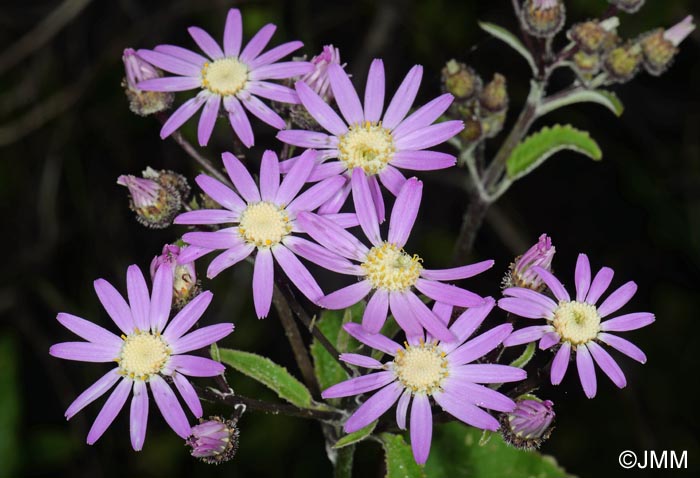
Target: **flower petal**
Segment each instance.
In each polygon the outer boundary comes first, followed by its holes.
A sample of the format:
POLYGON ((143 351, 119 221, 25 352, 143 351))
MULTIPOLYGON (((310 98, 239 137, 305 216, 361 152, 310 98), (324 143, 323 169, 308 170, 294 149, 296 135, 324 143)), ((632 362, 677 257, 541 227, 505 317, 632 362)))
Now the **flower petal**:
POLYGON ((402 121, 410 109, 416 97, 421 80, 423 71, 423 67, 419 65, 415 65, 408 73, 395 93, 384 115, 383 122, 383 127, 392 130, 402 121))
POLYGON ((268 314, 271 306, 274 283, 274 265, 272 253, 270 249, 259 249, 255 258, 253 277, 253 296, 255 309, 258 319, 265 318, 268 314))
POLYGON ((276 26, 272 24, 266 24, 253 36, 243 50, 240 56, 241 61, 247 64, 251 63, 265 48, 276 31, 276 26))
POLYGON ((622 370, 609 353, 596 343, 592 341, 587 344, 587 347, 596 363, 618 388, 624 388, 627 384, 625 376, 622 370))
MULTIPOLYGON (((224 365, 209 358, 191 355, 173 355, 169 360, 168 369, 188 376, 201 377, 210 377, 219 375, 223 373, 225 369, 224 365)), ((233 327, 218 331, 219 338, 229 334, 233 327)), ((191 346, 187 346, 183 348, 192 350, 191 346)), ((218 339, 207 341, 211 344, 218 339)), ((202 343, 208 340, 200 338, 202 343)), ((189 335, 197 334, 198 330, 189 335)), ((217 326, 211 326, 206 328, 208 329, 217 326)), ((196 341, 193 337, 192 342, 196 341)), ((231 324, 222 324, 225 325, 233 325, 231 324)))
POLYGON ((201 418, 203 414, 202 406, 196 391, 192 385, 186 377, 179 373, 174 373, 172 379, 177 389, 183 399, 196 418, 201 418))
POLYGON ((162 332, 169 318, 170 314, 173 295, 173 273, 171 268, 166 264, 160 266, 156 271, 153 281, 153 285, 150 303, 149 313, 150 327, 152 331, 158 332, 162 332))
POLYGON ((464 123, 460 120, 451 120, 425 127, 407 134, 395 141, 396 148, 400 150, 420 150, 429 148, 435 146, 444 142, 456 135, 464 129, 464 123))
POLYGON ((87 436, 87 443, 91 445, 95 443, 102 435, 114 420, 123 407, 131 391, 132 385, 132 380, 123 378, 110 395, 97 416, 87 436))
POLYGON ((426 394, 420 393, 415 395, 412 403, 411 412, 410 429, 411 445, 415 461, 420 465, 425 464, 429 455, 432 438, 432 412, 429 400, 426 394))
POLYGON ((173 354, 180 354, 194 350, 197 350, 208 346, 222 339, 230 334, 234 329, 234 324, 230 323, 221 323, 200 328, 188 334, 181 337, 170 343, 170 347, 173 354))
POLYGON ((146 384, 142 381, 138 380, 133 382, 133 393, 130 411, 130 435, 132 447, 135 451, 140 451, 144 444, 147 427, 149 403, 146 384))
POLYGON ((346 433, 351 433, 360 429, 366 426, 378 418, 390 408, 392 407, 404 390, 403 386, 399 382, 395 382, 388 385, 373 395, 360 406, 347 421, 343 428, 346 433))
POLYGON ((307 180, 315 164, 316 158, 316 152, 313 150, 306 150, 294 163, 294 164, 283 180, 276 196, 275 202, 280 205, 289 205, 299 192, 307 180))
POLYGON ((319 305, 322 307, 333 310, 338 310, 353 306, 359 302, 367 296, 373 287, 370 281, 366 280, 362 280, 351 285, 347 286, 325 296, 318 300, 319 305))
POLYGON ((278 84, 265 81, 248 81, 246 85, 247 91, 254 95, 278 102, 293 104, 297 104, 300 102, 298 95, 294 89, 278 84))
POLYGON ((224 108, 229 114, 229 121, 235 133, 246 148, 251 148, 254 144, 254 134, 249 120, 239 100, 234 96, 228 96, 224 98, 224 108))
POLYGON ((539 266, 534 266, 533 270, 545 283, 550 290, 559 301, 563 301, 567 302, 570 301, 570 297, 568 293, 559 280, 550 272, 546 270, 539 266))
MULTIPOLYGON (((175 218, 174 224, 193 225, 227 224, 238 223, 240 217, 240 213, 233 212, 229 210, 213 209, 199 209, 201 210, 190 211, 182 213, 175 218)), ((215 234, 211 232, 199 232, 200 236, 194 236, 197 237, 204 237, 203 234, 215 234)))
POLYGON ((643 351, 631 342, 625 339, 612 334, 600 333, 597 338, 608 345, 631 358, 643 364, 647 362, 647 358, 643 351))
POLYGON ((365 259, 369 249, 354 236, 325 217, 315 214, 307 212, 303 212, 298 215, 297 220, 301 225, 303 230, 319 243, 330 250, 346 258, 354 259, 361 262, 365 259))
POLYGON ((245 166, 241 163, 239 159, 229 152, 222 153, 222 158, 226 169, 229 176, 238 191, 247 203, 259 202, 261 199, 258 189, 252 177, 245 166))
POLYGON ((181 438, 186 439, 190 434, 191 428, 182 408, 170 386, 158 375, 152 375, 149 383, 154 399, 165 420, 168 424, 181 438))
POLYGON ((614 271, 607 267, 602 267, 593 280, 586 298, 586 302, 594 305, 605 292, 612 281, 614 271))
POLYGON ((389 294, 386 290, 377 289, 368 302, 363 314, 362 325, 369 333, 379 333, 387 318, 389 305, 389 294))
POLYGON ((208 59, 201 55, 188 49, 183 48, 175 45, 161 44, 154 48, 155 51, 175 57, 193 64, 197 66, 201 69, 205 63, 209 61, 208 59))
POLYGON ((228 12, 225 24, 223 40, 224 53, 228 57, 238 57, 242 43, 242 33, 243 31, 241 15, 239 9, 231 8, 228 12))
POLYGON ((221 272, 239 262, 249 256, 254 251, 255 247, 251 244, 245 243, 242 240, 239 244, 225 251, 217 256, 210 264, 207 270, 207 277, 211 279, 217 276, 221 272))
POLYGON ((558 305, 558 304, 548 297, 541 293, 530 289, 517 287, 511 287, 503 290, 503 295, 532 302, 541 307, 550 317, 554 312, 558 305))
POLYGON ((87 341, 98 344, 103 344, 118 348, 122 346, 122 341, 118 336, 96 324, 71 314, 65 313, 59 313, 56 318, 62 325, 75 334, 87 341))
POLYGON ((584 301, 590 287, 591 279, 591 271, 589 259, 586 254, 579 254, 576 265, 575 276, 576 300, 580 302, 584 301))
POLYGON ((378 389, 396 380, 394 372, 388 371, 383 371, 364 375, 344 381, 330 387, 322 392, 322 398, 326 399, 333 398, 338 398, 357 395, 378 389))
POLYGON ((373 334, 366 331, 359 323, 347 323, 342 327, 349 335, 366 345, 374 349, 379 350, 389 355, 394 356, 398 351, 404 348, 396 342, 381 334, 373 334))
POLYGON ((274 257, 284 272, 291 281, 311 302, 316 303, 323 297, 323 292, 317 282, 308 270, 290 250, 283 245, 279 245, 272 250, 274 257))
POLYGON ((333 111, 331 107, 327 104, 308 86, 304 82, 300 81, 296 83, 295 88, 301 102, 307 110, 310 115, 325 129, 335 135, 340 136, 344 134, 348 131, 348 127, 337 114, 333 111))
POLYGON ((445 93, 429 102, 418 109, 399 124, 392 133, 393 137, 397 140, 409 134, 432 124, 446 111, 453 102, 454 98, 451 94, 445 93))
POLYGON ((546 318, 550 316, 551 312, 544 306, 535 302, 525 299, 510 297, 506 297, 498 300, 498 305, 501 309, 521 317, 529 318, 533 319, 546 318))
POLYGON ((65 412, 65 418, 69 420, 85 407, 106 393, 123 376, 119 374, 119 368, 117 367, 109 371, 80 394, 70 405, 65 412))
POLYGON ((159 68, 168 72, 187 77, 197 77, 201 71, 201 66, 171 55, 161 51, 155 51, 144 49, 140 49, 136 52, 138 56, 147 62, 159 68))
POLYGON ((337 104, 343 116, 348 124, 358 124, 362 123, 364 116, 363 109, 356 91, 343 67, 338 64, 329 64, 327 72, 331 88, 337 104))
POLYGON ((134 322, 135 327, 140 330, 146 330, 150 328, 149 314, 150 304, 150 300, 149 293, 145 278, 139 267, 135 265, 130 265, 127 270, 127 291, 131 312, 134 322))
POLYGON ((336 137, 319 132, 300 130, 284 130, 277 133, 277 139, 285 143, 306 148, 314 148, 318 149, 333 148, 337 147, 338 141, 336 137))
POLYGON ((447 269, 438 269, 434 270, 428 269, 423 269, 421 272, 421 277, 436 281, 442 281, 457 280, 469 278, 479 274, 491 268, 494 264, 494 260, 486 260, 476 263, 459 267, 447 269))
POLYGON ((415 288, 427 296, 437 301, 456 306, 463 307, 472 307, 479 306, 484 304, 484 299, 478 295, 470 291, 460 288, 456 286, 435 281, 420 278, 416 281, 415 288))
POLYGON ((294 215, 301 211, 312 211, 316 209, 331 198, 347 181, 341 176, 334 176, 323 180, 300 195, 290 203, 287 209, 290 214, 294 215))
POLYGON ((49 354, 57 358, 61 358, 67 360, 96 363, 105 363, 114 361, 119 356, 120 348, 119 344, 111 344, 84 342, 65 342, 52 345, 49 350, 49 354))
POLYGON ((194 26, 188 28, 188 32, 193 39, 204 53, 214 60, 223 58, 225 56, 223 51, 217 42, 205 31, 198 27, 194 26))
POLYGON ((355 168, 352 172, 352 191, 355 208, 361 227, 367 237, 373 245, 378 246, 382 243, 379 227, 379 223, 375 206, 369 187, 368 181, 364 171, 360 168, 355 168))
POLYGON ((266 150, 263 154, 260 169, 260 177, 259 181, 261 198, 264 201, 272 201, 275 199, 280 183, 279 161, 276 154, 270 150, 266 150))
MULTIPOLYGON (((169 136, 194 115, 200 109, 207 99, 207 95, 201 93, 190 99, 181 105, 168 119, 163 125, 160 131, 160 136, 162 140, 169 136)), ((151 82, 155 80, 147 80, 151 82)))
POLYGON ((513 327, 511 324, 502 324, 470 340, 451 352, 448 356, 450 363, 456 365, 464 365, 484 356, 493 350, 499 345, 511 334, 513 327))
POLYGON ((375 369, 379 369, 383 368, 383 364, 374 358, 363 355, 351 353, 343 353, 338 357, 344 362, 361 367, 366 368, 375 369))
POLYGON ((268 80, 276 80, 287 79, 303 75, 312 71, 314 67, 311 63, 303 61, 290 61, 286 62, 279 62, 258 67, 249 73, 249 79, 253 81, 268 80))
POLYGON ((449 353, 460 345, 477 330, 494 307, 495 303, 494 298, 486 297, 484 305, 477 307, 470 308, 463 312, 455 321, 449 329, 455 335, 456 339, 454 342, 441 344, 441 348, 447 353, 449 353))
POLYGON ((468 381, 474 383, 502 383, 519 381, 525 379, 527 374, 524 370, 511 366, 496 364, 468 364, 451 369, 451 375, 456 379, 468 381))
POLYGON ((602 319, 603 318, 615 312, 624 306, 633 297, 637 290, 637 285, 633 281, 629 281, 611 293, 608 297, 598 308, 598 313, 602 319))
POLYGON ((269 125, 277 129, 283 129, 287 126, 285 120, 277 113, 255 96, 251 95, 247 92, 239 93, 239 98, 247 110, 259 119, 269 125))
POLYGON ((511 412, 515 407, 515 402, 502 393, 485 386, 459 380, 448 380, 444 384, 444 389, 454 395, 462 397, 466 401, 475 405, 493 410, 504 412, 511 412))
POLYGON ((192 327, 202 316, 210 304, 213 298, 213 294, 209 291, 204 291, 198 295, 183 307, 170 322, 163 333, 163 338, 169 343, 174 343, 188 331, 192 328, 192 327))
POLYGON ((350 275, 364 275, 365 273, 360 266, 354 264, 342 257, 332 252, 317 244, 302 238, 290 235, 283 240, 283 244, 290 249, 293 253, 326 269, 343 274, 350 275))
POLYGON ((576 348, 576 362, 581 384, 586 395, 589 399, 595 397, 597 389, 597 384, 595 370, 590 353, 586 345, 578 345, 576 348))
POLYGON ((600 324, 600 329, 604 331, 626 331, 635 330, 647 326, 655 321, 655 316, 651 313, 642 312, 640 313, 633 313, 620 316, 605 321, 600 324))
POLYGON ((378 122, 381 117, 384 103, 385 87, 385 78, 383 62, 381 59, 374 59, 370 66, 366 84, 364 100, 364 119, 372 123, 378 122))
POLYGON ((275 62, 295 51, 302 47, 303 43, 300 41, 293 41, 281 44, 273 48, 251 61, 249 66, 253 70, 258 68, 275 62))
POLYGON ((415 151, 409 150, 403 150, 395 152, 389 164, 399 168, 420 171, 427 171, 445 169, 456 165, 456 156, 436 151, 422 150, 415 151))
POLYGON ((529 326, 515 331, 503 341, 503 346, 508 347, 525 344, 536 341, 542 338, 544 334, 553 330, 553 327, 548 325, 543 325, 539 326, 529 326))
POLYGON ((397 424, 399 429, 404 430, 406 429, 406 417, 409 404, 411 400, 412 394, 410 389, 406 389, 402 394, 398 402, 396 410, 396 418, 397 424))
MULTIPOLYGON (((409 291, 404 294, 406 298, 409 307, 415 318, 425 330, 429 332, 434 337, 445 342, 451 342, 455 340, 454 335, 446 326, 414 293, 409 291)), ((396 294, 392 293, 392 296, 396 294)))
POLYGON ((391 216, 388 237, 388 241, 395 244, 402 248, 406 243, 414 225, 420 205, 422 194, 422 182, 415 178, 407 180, 398 195, 392 211, 391 216))
POLYGON ((200 146, 206 146, 210 138, 214 128, 221 104, 221 97, 218 95, 210 95, 206 101, 198 124, 198 141, 200 146))
POLYGON ((246 205, 243 201, 233 190, 216 179, 206 175, 201 174, 197 176, 195 180, 200 187, 215 201, 222 206, 238 214, 239 214, 245 209, 246 205))
MULTIPOLYGON (((409 301, 409 297, 413 293, 397 292, 389 292, 389 304, 391 312, 395 320, 405 333, 407 337, 423 337, 423 326, 419 322, 412 309, 412 305, 409 301)), ((439 318, 435 317, 433 321, 437 323, 434 328, 431 323, 431 329, 437 330, 442 325, 439 318)))
POLYGON ((131 310, 122 296, 110 283, 103 279, 97 279, 94 283, 94 288, 99 300, 110 317, 122 332, 128 335, 133 331, 134 325, 131 310))
POLYGON ((435 401, 446 411, 461 421, 477 428, 494 431, 499 428, 499 424, 497 420, 489 414, 471 403, 463 400, 458 395, 445 391, 432 394, 435 401))
POLYGON ((564 342, 556 354, 551 367, 551 383, 558 386, 561 382, 568 368, 570 358, 571 346, 569 342, 564 342))
MULTIPOLYGON (((181 76, 168 76, 148 79, 140 82, 137 85, 138 88, 145 91, 176 92, 192 90, 201 86, 201 80, 199 77, 181 76)), ((196 99, 200 98, 199 103, 205 99, 205 95, 199 95, 183 104, 171 117, 172 118, 182 110, 184 106, 191 102, 197 102, 196 99)), ((179 123, 181 124, 194 114, 200 105, 179 123)), ((162 137, 168 136, 161 133, 162 137)))

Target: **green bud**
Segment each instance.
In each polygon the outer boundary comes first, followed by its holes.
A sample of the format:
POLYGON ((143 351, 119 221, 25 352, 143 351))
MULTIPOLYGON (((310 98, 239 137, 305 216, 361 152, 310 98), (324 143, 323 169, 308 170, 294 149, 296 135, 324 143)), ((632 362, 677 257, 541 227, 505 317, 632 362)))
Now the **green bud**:
POLYGON ((444 90, 454 96, 456 101, 466 101, 478 94, 482 86, 482 81, 472 68, 468 67, 466 64, 458 62, 452 58, 442 70, 442 80, 444 90))

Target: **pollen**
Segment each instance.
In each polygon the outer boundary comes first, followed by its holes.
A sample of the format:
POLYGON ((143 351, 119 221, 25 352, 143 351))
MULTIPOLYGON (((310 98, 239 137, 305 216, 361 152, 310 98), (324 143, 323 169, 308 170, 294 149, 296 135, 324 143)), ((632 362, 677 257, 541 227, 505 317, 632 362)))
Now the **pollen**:
POLYGON ((406 345, 405 350, 399 350, 393 362, 392 368, 401 384, 414 393, 422 393, 431 394, 440 390, 442 382, 449 374, 447 356, 436 343, 426 343, 422 342, 417 346, 406 345))
POLYGON ((117 360, 121 374, 137 380, 147 380, 151 375, 159 373, 163 369, 171 354, 169 347, 163 339, 160 334, 153 334, 149 332, 136 330, 135 332, 123 338, 124 342, 117 360))
POLYGON ((415 285, 423 268, 421 264, 422 260, 418 255, 409 256, 403 249, 392 243, 386 242, 369 250, 366 260, 360 265, 366 273, 368 279, 376 289, 381 289, 389 291, 404 291, 415 285))
POLYGON ((601 319, 595 306, 590 304, 574 301, 562 302, 555 311, 554 316, 553 324, 557 333, 561 336, 563 340, 574 345, 584 344, 589 342, 595 338, 599 332, 601 319))
POLYGON ((284 237, 288 235, 292 230, 289 218, 285 209, 269 202, 261 201, 263 202, 252 203, 248 205, 241 215, 239 226, 239 232, 245 241, 260 248, 268 248, 280 243, 284 237))
POLYGON ((202 83, 202 87, 207 89, 213 93, 223 96, 235 95, 244 87, 248 79, 248 67, 237 59, 228 57, 205 63, 201 71, 202 83))
POLYGON ((362 168, 367 175, 375 175, 382 171, 391 160, 395 151, 392 134, 389 130, 382 127, 381 122, 377 123, 367 121, 360 124, 351 125, 348 132, 339 138, 339 159, 351 170, 358 167, 362 168))

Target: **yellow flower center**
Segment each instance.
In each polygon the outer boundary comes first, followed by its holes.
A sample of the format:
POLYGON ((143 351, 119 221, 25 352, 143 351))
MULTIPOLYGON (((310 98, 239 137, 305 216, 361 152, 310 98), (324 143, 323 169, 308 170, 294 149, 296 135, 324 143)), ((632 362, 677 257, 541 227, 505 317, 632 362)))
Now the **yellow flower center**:
POLYGON ((263 201, 249 204, 240 217, 239 232, 244 239, 249 243, 259 247, 270 247, 280 243, 284 237, 292 231, 292 227, 285 209, 269 202, 263 201))
POLYGON ((594 339, 600 330, 600 325, 601 319, 597 311, 596 307, 590 304, 573 301, 560 303, 554 313, 554 317, 553 324, 557 333, 561 336, 563 340, 575 345, 584 344, 594 339))
POLYGON ((202 81, 202 86, 212 92, 223 96, 234 95, 244 87, 248 79, 248 67, 236 58, 224 58, 205 63, 201 71, 202 81))
POLYGON ((369 252, 366 259, 361 265, 374 288, 390 291, 402 291, 408 289, 414 285, 418 279, 422 270, 422 259, 416 255, 411 256, 393 243, 386 242, 381 245, 373 247, 369 252))
POLYGON ((382 127, 380 123, 373 123, 367 122, 350 126, 349 131, 339 138, 339 159, 344 162, 348 169, 360 167, 369 175, 377 174, 382 171, 392 158, 395 151, 392 135, 389 130, 382 127))
POLYGON ((445 353, 434 343, 421 343, 416 346, 405 345, 405 350, 399 350, 393 362, 393 369, 397 378, 403 385, 414 393, 424 393, 431 394, 439 390, 443 381, 448 375, 448 363, 445 353))
POLYGON ((133 379, 146 380, 152 375, 160 372, 170 357, 171 352, 168 346, 160 334, 153 334, 147 331, 141 331, 137 330, 128 336, 121 336, 124 340, 119 357, 116 361, 119 363, 120 373, 133 379))

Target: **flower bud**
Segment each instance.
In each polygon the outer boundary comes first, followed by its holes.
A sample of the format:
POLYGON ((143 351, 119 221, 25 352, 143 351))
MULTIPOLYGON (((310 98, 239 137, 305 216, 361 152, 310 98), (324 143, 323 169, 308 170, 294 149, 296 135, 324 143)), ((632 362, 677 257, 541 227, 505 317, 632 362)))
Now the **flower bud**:
POLYGON ((578 51, 573 55, 572 60, 577 71, 586 80, 590 79, 600 71, 601 61, 599 54, 588 54, 583 51, 578 51))
POLYGON ((516 400, 516 407, 512 412, 501 414, 501 431, 506 442, 517 448, 530 450, 538 448, 550 436, 553 429, 552 423, 555 417, 552 401, 548 400, 543 401, 534 396, 524 396, 516 400))
POLYGON ((298 79, 304 82, 326 102, 330 102, 333 97, 328 74, 328 69, 331 64, 340 64, 340 50, 332 45, 326 45, 320 54, 313 57, 311 63, 315 68, 298 79))
POLYGON ((677 47, 695 28, 693 21, 693 17, 689 15, 684 20, 667 30, 659 29, 653 31, 643 36, 640 42, 644 57, 644 65, 646 70, 651 74, 657 76, 665 72, 670 65, 678 50, 677 47))
POLYGON ((473 69, 464 64, 453 59, 448 61, 446 65, 442 70, 442 80, 444 90, 454 96, 456 101, 466 102, 478 94, 482 86, 482 81, 473 69))
POLYGON ((567 35, 569 39, 577 44, 580 50, 590 55, 599 52, 603 46, 608 33, 599 22, 595 20, 588 21, 576 24, 568 31, 567 35))
POLYGON ((521 9, 521 21, 524 28, 528 33, 536 37, 543 38, 552 37, 561 30, 565 22, 565 6, 561 0, 526 0, 521 9))
POLYGON ((634 77, 638 71, 643 57, 641 48, 637 43, 628 43, 614 48, 607 52, 604 59, 604 68, 612 81, 620 83, 625 83, 634 77))
POLYGON ((150 269, 151 277, 154 278, 157 269, 163 265, 171 268, 173 275, 173 309, 179 310, 198 294, 201 289, 197 280, 194 262, 190 262, 182 264, 178 264, 178 256, 188 247, 172 244, 168 244, 163 247, 162 255, 154 257, 150 265, 150 269))
POLYGON ((638 11, 644 4, 646 0, 609 0, 609 4, 610 3, 620 9, 628 13, 634 13, 638 11))
POLYGON ((130 207, 136 214, 137 220, 145 226, 158 229, 169 226, 182 207, 184 202, 189 194, 189 186, 185 178, 178 174, 170 171, 156 171, 149 167, 142 173, 142 178, 131 175, 120 175, 116 183, 128 188, 130 197, 130 207))
POLYGON ((459 134, 459 138, 467 144, 475 143, 482 139, 483 133, 482 123, 477 114, 473 114, 468 116, 463 116, 464 128, 459 134))
MULTIPOLYGON (((506 79, 503 75, 496 73, 493 78, 484 88, 479 97, 479 102, 482 108, 487 111, 481 113, 496 113, 505 111, 507 109, 509 100, 507 90, 506 79)), ((482 114, 482 117, 487 115, 482 114)))
POLYGON ((535 291, 541 291, 546 287, 539 275, 534 272, 533 267, 538 266, 551 272, 551 268, 552 260, 556 250, 552 243, 551 238, 544 234, 539 237, 538 242, 529 249, 522 255, 517 257, 514 262, 510 264, 509 271, 505 276, 502 284, 504 288, 513 287, 517 287, 528 288, 535 291))
POLYGON ((215 416, 211 416, 208 420, 200 419, 200 423, 191 429, 191 436, 186 439, 186 445, 191 447, 191 455, 208 464, 219 464, 228 461, 234 457, 238 447, 239 441, 239 431, 235 420, 226 420, 221 417, 215 416))
POLYGON ((129 102, 130 110, 134 113, 141 116, 146 116, 169 109, 173 102, 174 98, 174 94, 170 92, 143 91, 136 86, 139 82, 149 79, 161 77, 162 73, 152 65, 144 60, 132 49, 124 49, 123 60, 126 76, 122 83, 129 102))

